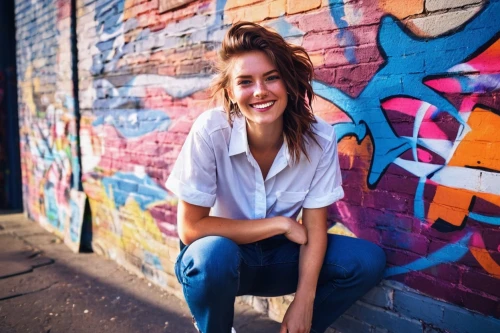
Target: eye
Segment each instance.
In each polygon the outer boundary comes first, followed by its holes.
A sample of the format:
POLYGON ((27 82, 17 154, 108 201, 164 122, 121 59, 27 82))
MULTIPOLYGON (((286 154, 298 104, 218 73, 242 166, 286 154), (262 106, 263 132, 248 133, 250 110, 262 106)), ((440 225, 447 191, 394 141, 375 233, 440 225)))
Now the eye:
POLYGON ((281 79, 280 78, 280 76, 278 75, 272 75, 266 78, 268 79, 265 80, 269 81, 273 81, 281 79))
POLYGON ((245 80, 247 79, 243 80, 237 81, 237 85, 247 85, 251 83, 251 80, 245 80))

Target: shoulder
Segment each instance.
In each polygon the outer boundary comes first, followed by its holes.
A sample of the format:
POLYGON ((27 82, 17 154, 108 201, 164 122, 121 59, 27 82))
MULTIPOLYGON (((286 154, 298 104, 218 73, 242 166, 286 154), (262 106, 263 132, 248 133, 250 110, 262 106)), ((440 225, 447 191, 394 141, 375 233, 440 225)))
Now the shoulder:
POLYGON ((205 134, 209 136, 216 131, 225 129, 230 127, 227 117, 226 112, 221 108, 214 108, 204 112, 197 118, 193 124, 192 131, 201 134, 205 134))
POLYGON ((334 127, 330 124, 329 124, 321 118, 315 115, 316 123, 312 123, 312 129, 315 136, 318 141, 323 148, 331 145, 331 144, 336 142, 336 137, 334 127))

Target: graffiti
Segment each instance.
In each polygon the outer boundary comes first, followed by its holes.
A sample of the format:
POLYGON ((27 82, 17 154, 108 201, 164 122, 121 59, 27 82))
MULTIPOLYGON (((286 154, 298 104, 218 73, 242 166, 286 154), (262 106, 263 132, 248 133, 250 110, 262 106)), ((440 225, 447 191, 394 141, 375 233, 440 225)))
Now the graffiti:
MULTIPOLYGON (((79 186, 79 161, 77 151, 77 139, 74 102, 70 72, 66 66, 71 63, 71 56, 67 51, 70 46, 69 29, 65 28, 70 22, 69 11, 70 1, 53 1, 49 6, 57 7, 57 14, 46 20, 40 17, 34 20, 30 26, 24 26, 19 29, 25 34, 25 38, 18 41, 19 48, 18 77, 21 102, 19 106, 20 120, 21 148, 25 208, 29 216, 38 221, 47 228, 62 236, 70 225, 72 220, 71 206, 77 204, 72 202, 70 191, 79 186), (42 32, 49 36, 52 32, 57 38, 46 38, 39 43, 32 43, 42 32), (53 79, 57 74, 58 80, 53 79)), ((33 10, 32 4, 26 4, 26 10, 33 10)))
MULTIPOLYGON (((358 94, 350 94, 328 83, 315 81, 313 85, 316 93, 334 106, 340 115, 332 122, 340 142, 354 138, 360 143, 370 142, 373 150, 367 180, 367 193, 374 191, 376 197, 386 193, 377 192, 379 187, 395 186, 388 180, 399 174, 399 179, 414 179, 416 185, 405 190, 413 190, 414 198, 412 206, 403 206, 401 213, 385 213, 386 218, 402 219, 404 215, 413 214, 424 236, 429 228, 448 235, 449 243, 429 251, 427 255, 387 269, 385 276, 390 277, 426 270, 440 264, 460 262, 469 252, 486 272, 493 277, 500 278, 500 265, 493 255, 498 246, 486 245, 482 238, 488 229, 500 226, 500 167, 498 155, 500 119, 498 102, 500 59, 500 23, 494 18, 500 9, 500 1, 491 1, 475 16, 456 30, 434 38, 423 38, 416 36, 390 15, 383 17, 378 28, 377 41, 383 61, 358 94), (466 39, 468 48, 460 47, 466 39)), ((392 239, 385 240, 407 250, 425 254, 428 241, 416 242, 402 238, 392 239)), ((349 208, 342 203, 333 209, 333 214, 356 233, 360 225, 350 217, 349 208)), ((340 1, 332 4, 331 16, 341 31, 346 28, 340 1)), ((345 58, 351 63, 356 57, 345 53, 345 58)), ((419 285, 406 278, 407 283, 418 289, 419 285)), ((397 195, 393 195, 393 203, 397 201, 397 195)))
POLYGON ((82 227, 84 219, 84 211, 87 198, 86 197, 85 193, 72 189, 70 193, 70 214, 69 223, 65 223, 64 238, 64 242, 73 252, 78 253, 80 250, 80 245, 82 237, 82 227))
POLYGON ((491 27, 490 23, 500 3, 494 2, 484 10, 462 30, 452 35, 429 40, 419 40, 412 36, 405 33, 401 25, 394 19, 386 16, 381 22, 378 37, 378 41, 386 62, 372 78, 369 83, 357 97, 353 98, 339 90, 325 85, 320 82, 315 82, 314 89, 318 95, 332 102, 341 109, 352 119, 352 123, 335 124, 339 140, 348 135, 353 135, 360 141, 364 139, 368 132, 374 140, 374 153, 368 181, 370 186, 374 187, 386 168, 405 151, 412 147, 416 147, 416 141, 397 136, 391 128, 389 123, 378 121, 385 118, 380 102, 392 97, 406 96, 405 90, 411 91, 413 96, 424 98, 426 102, 451 115, 463 123, 456 107, 446 99, 424 84, 424 79, 430 75, 445 74, 449 68, 449 64, 458 63, 471 54, 459 47, 463 40, 472 40, 467 50, 475 50, 482 46, 493 38, 500 28, 500 22, 498 27, 491 27), (369 96, 378 96, 377 101, 369 96), (397 39, 397 44, 390 43, 397 39), (366 112, 359 112, 359 110, 369 110, 366 112), (425 52, 431 48, 433 52, 425 52))
POLYGON ((159 11, 162 12, 176 8, 187 4, 190 2, 195 1, 193 0, 160 0, 159 11))
POLYGON ((352 64, 358 63, 353 48, 356 44, 355 36, 354 36, 353 32, 347 29, 348 25, 345 19, 345 12, 343 4, 343 0, 330 0, 330 13, 340 31, 335 35, 339 42, 339 45, 343 47, 344 51, 344 55, 347 60, 352 64))
MULTIPOLYGON (((18 85, 24 204, 28 216, 61 235, 74 251, 79 247, 84 210, 88 201, 92 228, 92 248, 154 282, 181 294, 173 269, 178 247, 176 198, 163 187, 195 118, 220 101, 211 99, 209 88, 213 75, 213 59, 231 22, 248 19, 274 29, 290 42, 305 47, 315 67, 313 110, 336 128, 339 154, 346 197, 328 208, 329 232, 367 239, 382 245, 389 259, 385 277, 392 280, 377 288, 362 304, 365 312, 398 319, 383 322, 389 326, 394 322, 419 331, 429 329, 466 332, 470 326, 446 322, 459 315, 476 326, 480 312, 484 328, 490 323, 498 325, 500 269, 500 20, 500 0, 455 2, 410 0, 403 3, 395 0, 261 1, 218 0, 176 1, 98 0, 90 1, 16 1, 18 85), (419 311, 426 303, 441 310, 418 317, 419 311), (72 45, 70 32, 76 23, 76 45, 72 45), (163 5, 183 2, 182 6, 168 9, 163 5), (380 299, 390 299, 380 310, 380 299), (73 3, 76 22, 70 18, 73 3), (399 311, 403 300, 406 312, 399 311)), ((281 312, 286 303, 276 299, 266 302, 271 316, 281 312)), ((0 125, 2 120, 2 91, 0 82, 0 125)), ((2 154, 0 150, 0 186, 2 182, 2 154)), ((401 325, 384 329, 399 332, 401 325)), ((375 331, 379 323, 369 323, 375 331)))
MULTIPOLYGON (((178 142, 184 138, 192 121, 203 109, 193 103, 192 95, 207 88, 211 77, 205 73, 188 76, 178 75, 163 65, 173 61, 180 62, 182 57, 162 51, 166 45, 179 45, 183 43, 183 25, 174 23, 157 30, 143 29, 139 35, 132 32, 140 23, 140 17, 130 12, 131 2, 120 0, 116 1, 98 1, 95 5, 93 21, 96 36, 81 37, 91 45, 96 45, 97 51, 86 69, 92 83, 81 92, 83 114, 81 126, 81 138, 83 173, 83 185, 91 206, 94 242, 93 247, 162 285, 167 284, 167 278, 160 273, 171 265, 168 248, 165 244, 165 237, 176 236, 175 215, 176 200, 162 186, 168 174, 165 168, 175 157, 177 153, 172 137, 179 136, 178 142), (141 64, 158 64, 157 70, 141 69, 141 64), (162 48, 153 56, 149 50, 154 46, 162 48), (108 14, 116 9, 116 15, 108 14)), ((152 16, 159 14, 156 9, 148 14, 152 16)), ((207 21, 201 25, 208 29, 207 21)))
MULTIPOLYGON (((329 208, 329 220, 338 222, 329 231, 368 239, 383 244, 391 261, 385 277, 404 282, 409 286, 439 298, 438 290, 426 288, 422 281, 447 265, 479 266, 481 273, 497 283, 499 272, 498 244, 484 235, 490 230, 497 231, 500 219, 498 146, 500 73, 499 22, 493 17, 500 9, 499 1, 477 4, 462 18, 437 30, 426 30, 421 20, 424 4, 416 1, 403 7, 395 1, 370 2, 331 0, 319 7, 289 15, 286 1, 258 2, 246 5, 231 0, 191 1, 180 9, 163 12, 156 2, 137 3, 129 0, 102 1, 86 5, 79 42, 82 53, 80 99, 82 114, 80 137, 82 156, 83 185, 91 207, 96 248, 163 285, 169 278, 161 273, 169 268, 176 252, 167 244, 176 237, 176 200, 162 187, 194 119, 211 106, 207 89, 212 78, 211 62, 229 24, 248 16, 276 30, 289 41, 307 48, 315 66, 315 112, 336 127, 347 198, 329 208), (265 17, 258 16, 261 9, 269 14, 265 17), (404 21, 411 14, 415 20, 404 21)), ((478 306, 468 303, 462 306, 485 312, 478 306)), ((56 186, 45 192, 57 193, 56 186)), ((47 211, 55 203, 48 201, 47 211)), ((455 303, 453 297, 441 297, 455 303)))

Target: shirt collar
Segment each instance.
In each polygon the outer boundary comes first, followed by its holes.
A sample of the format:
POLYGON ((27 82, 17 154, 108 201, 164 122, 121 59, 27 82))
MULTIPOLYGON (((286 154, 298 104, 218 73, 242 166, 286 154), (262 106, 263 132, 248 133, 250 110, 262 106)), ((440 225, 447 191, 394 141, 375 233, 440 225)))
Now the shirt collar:
MULTIPOLYGON (((229 145, 229 156, 233 156, 244 152, 248 155, 250 155, 250 152, 248 144, 246 125, 246 121, 244 117, 235 117, 233 121, 233 125, 229 145)), ((287 164, 291 166, 291 157, 286 140, 284 140, 283 145, 275 158, 278 162, 281 158, 285 158, 287 164)))
POLYGON ((229 156, 233 156, 247 151, 247 156, 249 153, 246 126, 246 122, 244 117, 234 117, 230 140, 229 145, 229 156))

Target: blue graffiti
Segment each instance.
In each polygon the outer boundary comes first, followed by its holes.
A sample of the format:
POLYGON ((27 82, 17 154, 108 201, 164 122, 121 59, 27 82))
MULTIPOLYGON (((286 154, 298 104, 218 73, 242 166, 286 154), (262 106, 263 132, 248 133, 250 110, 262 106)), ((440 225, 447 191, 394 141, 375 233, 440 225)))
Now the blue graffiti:
POLYGON ((283 17, 279 17, 278 19, 266 25, 267 26, 278 32, 283 38, 289 38, 300 37, 304 36, 305 32, 296 27, 290 23, 283 17))
POLYGON ((81 231, 82 226, 81 215, 83 216, 81 210, 82 208, 79 207, 78 203, 73 200, 70 200, 70 211, 71 211, 69 227, 69 234, 71 242, 76 243, 80 241, 81 231))
POLYGON ((488 224, 498 226, 500 226, 500 216, 489 216, 472 212, 471 212, 467 215, 471 218, 477 221, 488 224))
POLYGON ((347 30, 348 24, 345 20, 344 0, 329 0, 330 9, 330 13, 336 25, 339 29, 337 36, 340 46, 344 48, 344 55, 348 61, 352 64, 356 64, 357 62, 354 46, 356 45, 356 40, 354 35, 352 31, 347 30))
POLYGON ((469 250, 467 246, 472 234, 473 233, 468 233, 461 239, 457 243, 449 244, 434 252, 427 257, 420 258, 406 265, 387 268, 384 274, 385 278, 401 274, 405 274, 411 271, 419 271, 444 263, 455 262, 461 259, 469 250))
POLYGON ((143 256, 144 254, 144 264, 146 264, 160 271, 164 270, 163 269, 160 259, 158 255, 145 250, 144 250, 143 256))
POLYGON ((134 138, 156 131, 167 131, 171 122, 169 117, 165 112, 153 110, 140 110, 140 112, 136 112, 136 110, 129 110, 115 110, 108 112, 106 112, 95 119, 92 125, 96 127, 104 124, 113 126, 124 138, 134 138))
MULTIPOLYGON (((359 143, 368 135, 372 138, 374 150, 367 182, 370 188, 374 188, 387 168, 404 152, 411 149, 415 159, 417 143, 421 144, 417 134, 424 114, 417 114, 412 137, 401 137, 394 132, 381 106, 384 101, 396 97, 405 97, 422 100, 436 107, 435 113, 446 112, 451 115, 465 128, 465 123, 454 106, 447 99, 425 84, 426 77, 449 77, 449 69, 455 65, 468 61, 478 49, 499 37, 500 21, 496 17, 500 9, 500 1, 494 0, 487 5, 471 20, 455 31, 433 39, 420 38, 405 29, 402 23, 390 16, 383 17, 378 34, 378 45, 385 62, 358 96, 352 97, 336 88, 317 81, 312 82, 316 94, 330 101, 346 113, 352 122, 334 124, 339 141, 348 136, 355 136, 359 143)), ((422 270, 447 262, 455 262, 460 259, 469 251, 467 246, 472 233, 468 233, 457 243, 447 245, 426 257, 418 259, 406 265, 388 268, 385 273, 386 277, 422 270)), ((479 89, 488 92, 498 89, 497 76, 478 79, 462 78, 459 82, 465 89, 465 93, 479 89)), ((420 178, 415 197, 414 206, 415 216, 422 220, 425 218, 424 199, 424 188, 428 176, 437 170, 428 167, 426 171, 420 171, 420 178)), ((341 0, 332 0, 331 14, 339 28, 346 28, 341 19, 344 15, 341 0)), ((481 222, 496 225, 500 223, 497 218, 470 213, 469 217, 474 218, 481 222)))
POLYGON ((64 231, 64 225, 63 221, 65 220, 65 215, 64 209, 61 209, 58 205, 57 199, 57 195, 54 184, 47 182, 44 187, 44 204, 45 212, 48 222, 61 233, 64 231), (61 215, 62 219, 58 219, 61 215))
POLYGON ((114 50, 115 38, 122 33, 122 24, 124 5, 124 0, 98 0, 95 5, 95 21, 97 22, 96 31, 99 36, 107 36, 108 39, 102 41, 103 37, 95 46, 101 51, 101 53, 93 56, 93 62, 90 71, 93 75, 98 75, 102 73, 106 67, 109 69, 115 69, 117 61, 123 54, 123 50, 120 46, 114 50), (113 59, 107 59, 111 57, 113 59))
POLYGON ((451 66, 464 62, 472 53, 492 39, 499 36, 500 24, 496 14, 500 11, 500 2, 496 0, 486 5, 481 12, 455 32, 432 39, 420 38, 405 29, 404 25, 391 16, 384 17, 381 22, 378 35, 378 45, 385 62, 363 90, 357 97, 352 97, 336 88, 317 81, 313 81, 313 88, 318 95, 330 101, 345 112, 353 122, 334 124, 339 141, 346 136, 355 136, 360 143, 367 134, 371 136, 374 146, 374 151, 367 184, 373 189, 389 165, 404 152, 414 146, 412 139, 398 136, 391 127, 381 107, 381 102, 393 97, 402 96, 421 99, 437 107, 439 111, 447 112, 463 125, 464 123, 455 106, 437 92, 424 84, 425 77, 444 75, 451 66))
POLYGON ((114 199, 115 204, 117 208, 124 206, 129 198, 133 198, 140 206, 142 210, 146 210, 150 205, 160 201, 172 199, 166 190, 159 186, 152 178, 147 175, 144 175, 140 177, 132 173, 126 172, 118 172, 110 177, 102 177, 102 183, 108 196, 114 199))
POLYGON ((424 220, 425 216, 424 194, 425 186, 427 177, 421 177, 418 184, 415 195, 414 204, 414 215, 421 220, 424 220))

